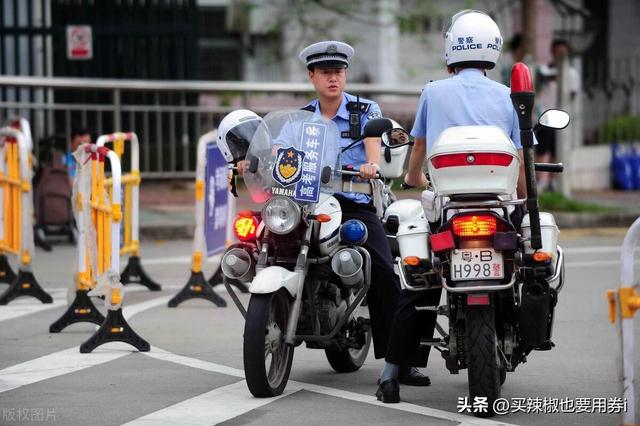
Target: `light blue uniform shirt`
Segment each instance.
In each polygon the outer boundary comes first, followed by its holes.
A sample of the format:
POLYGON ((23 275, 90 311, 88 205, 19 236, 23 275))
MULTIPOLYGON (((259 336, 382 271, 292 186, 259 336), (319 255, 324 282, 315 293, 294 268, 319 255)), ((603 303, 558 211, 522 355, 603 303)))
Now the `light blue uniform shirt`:
MULTIPOLYGON (((342 166, 352 165, 354 170, 358 171, 361 165, 367 163, 364 143, 363 140, 341 154, 340 161, 342 166)), ((357 97, 344 92, 342 101, 335 116, 332 119, 340 132, 349 132, 349 112, 347 109, 347 102, 357 102, 357 97)), ((370 100, 360 97, 360 102, 370 104, 369 108, 367 112, 360 113, 361 136, 365 125, 370 119, 382 117, 381 112, 378 104, 370 100)), ((370 202, 371 198, 366 195, 358 193, 338 193, 341 195, 353 201, 366 204, 370 202)), ((345 148, 354 141, 349 137, 340 137, 341 148, 345 148)), ((315 114, 321 115, 318 99, 315 99, 307 105, 315 108, 315 114)))
POLYGON ((503 85, 492 80, 485 76, 482 70, 476 69, 463 69, 454 76, 447 79, 431 82, 426 85, 421 95, 411 135, 417 138, 426 138, 427 144, 427 155, 441 133, 447 128, 455 126, 472 125, 491 125, 500 128, 513 142, 517 149, 522 149, 518 119, 510 98, 510 89, 503 85))

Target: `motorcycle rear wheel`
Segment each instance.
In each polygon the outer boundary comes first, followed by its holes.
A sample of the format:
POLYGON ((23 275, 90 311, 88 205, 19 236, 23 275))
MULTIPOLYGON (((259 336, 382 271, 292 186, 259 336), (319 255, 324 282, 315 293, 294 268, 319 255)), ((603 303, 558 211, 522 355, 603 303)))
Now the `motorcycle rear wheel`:
POLYGON ((496 399, 500 398, 501 390, 501 381, 500 372, 501 364, 498 352, 497 339, 495 328, 495 314, 492 306, 469 306, 466 312, 466 346, 470 403, 474 403, 476 397, 485 397, 488 404, 486 412, 474 411, 474 415, 478 417, 491 417, 495 415, 493 404, 496 399))
POLYGON ((331 349, 325 349, 325 354, 330 365, 338 373, 346 373, 358 371, 366 360, 371 343, 372 338, 371 331, 367 330, 365 337, 365 343, 360 349, 350 348, 343 348, 339 350, 331 349))
POLYGON ((252 294, 248 306, 244 334, 243 357, 246 381, 250 391, 255 397, 272 397, 282 394, 287 384, 292 364, 294 350, 293 346, 285 344, 284 339, 287 327, 290 309, 293 302, 286 290, 282 289, 274 293, 268 294, 252 294))

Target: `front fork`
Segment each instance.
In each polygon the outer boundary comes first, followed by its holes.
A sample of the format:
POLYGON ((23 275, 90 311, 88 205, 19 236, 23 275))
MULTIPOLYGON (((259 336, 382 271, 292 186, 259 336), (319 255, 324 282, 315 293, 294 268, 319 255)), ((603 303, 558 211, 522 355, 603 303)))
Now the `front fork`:
POLYGON ((289 317, 285 339, 285 343, 289 345, 294 345, 296 332, 302 304, 303 291, 305 278, 308 268, 308 263, 307 261, 309 248, 313 227, 309 226, 306 231, 304 240, 299 254, 296 263, 294 270, 297 275, 297 288, 296 295, 289 317))

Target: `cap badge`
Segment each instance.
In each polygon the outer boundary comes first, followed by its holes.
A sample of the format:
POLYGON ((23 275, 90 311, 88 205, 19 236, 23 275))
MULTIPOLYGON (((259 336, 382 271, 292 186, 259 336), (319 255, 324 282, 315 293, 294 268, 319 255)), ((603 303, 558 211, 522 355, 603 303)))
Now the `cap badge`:
POLYGON ((331 44, 327 47, 326 52, 326 53, 330 54, 334 54, 337 53, 337 46, 335 44, 331 44))

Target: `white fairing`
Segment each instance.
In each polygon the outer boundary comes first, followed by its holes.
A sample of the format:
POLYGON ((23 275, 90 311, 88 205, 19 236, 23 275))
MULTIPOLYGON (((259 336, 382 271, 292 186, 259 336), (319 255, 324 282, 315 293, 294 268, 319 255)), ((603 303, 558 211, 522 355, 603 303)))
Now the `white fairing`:
POLYGON ((298 280, 296 272, 293 272, 279 266, 270 266, 258 272, 249 286, 250 293, 255 294, 265 294, 272 293, 284 287, 289 292, 292 297, 296 296, 298 290, 297 285, 298 280))
POLYGON ((399 223, 409 220, 414 220, 420 218, 424 218, 424 213, 422 205, 419 200, 409 199, 404 199, 393 202, 385 211, 384 218, 385 222, 389 217, 394 215, 398 217, 399 223))
POLYGON ((315 214, 328 214, 331 218, 330 222, 321 223, 318 236, 318 247, 320 254, 327 255, 339 245, 339 231, 342 219, 340 204, 334 197, 323 193, 321 193, 319 202, 315 210, 315 214))
POLYGON ((492 126, 459 126, 445 129, 433 146, 428 154, 428 169, 433 187, 437 196, 445 196, 459 194, 486 194, 509 195, 513 194, 516 188, 519 170, 519 157, 518 152, 513 143, 500 128, 492 126), (507 154, 513 158, 508 166, 490 165, 474 165, 472 161, 464 165, 443 167, 436 169, 433 164, 434 158, 451 154, 474 155, 472 154, 489 153, 507 154))
MULTIPOLYGON (((540 222, 542 245, 541 251, 550 254, 553 258, 555 264, 557 257, 557 245, 559 230, 551 213, 543 212, 539 212, 540 222)), ((523 238, 527 239, 531 238, 530 218, 528 213, 523 218, 521 229, 523 238)), ((530 241, 525 244, 525 253, 529 254, 534 252, 530 245, 530 241)))
POLYGON ((430 233, 429 226, 426 219, 420 218, 421 219, 409 220, 400 223, 396 236, 398 242, 400 257, 403 259, 408 256, 416 256, 422 259, 430 259, 429 242, 429 235, 430 233))

